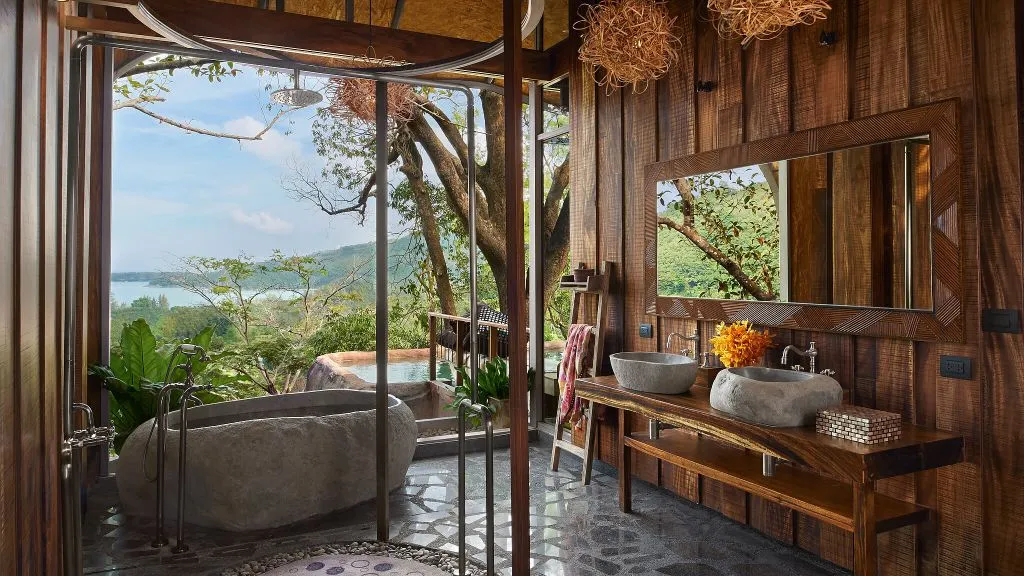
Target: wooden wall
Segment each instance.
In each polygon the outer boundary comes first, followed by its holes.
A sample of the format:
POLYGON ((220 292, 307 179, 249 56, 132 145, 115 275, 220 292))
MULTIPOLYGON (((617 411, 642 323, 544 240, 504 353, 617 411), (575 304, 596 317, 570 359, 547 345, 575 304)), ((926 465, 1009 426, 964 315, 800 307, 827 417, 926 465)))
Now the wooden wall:
POLYGON ((56 0, 6 0, 0 3, 0 574, 61 574, 59 465, 62 308, 61 266, 60 119, 62 51, 56 0))
MULTIPOLYGON (((671 331, 694 330, 690 321, 646 315, 643 299, 643 206, 648 196, 640 187, 643 166, 650 162, 950 98, 960 98, 965 201, 962 207, 966 261, 966 343, 952 345, 779 330, 778 343, 804 345, 814 339, 822 350, 819 365, 832 369, 854 403, 897 412, 919 424, 957 432, 966 436, 966 463, 880 484, 879 491, 923 503, 939 511, 935 527, 905 528, 879 537, 882 574, 1012 575, 1024 565, 1024 388, 1024 335, 982 333, 979 314, 983 308, 1024 308, 1024 277, 1022 273, 1020 100, 1022 3, 1011 0, 833 0, 829 20, 795 28, 776 40, 755 42, 744 52, 737 41, 718 38, 698 0, 669 0, 682 34, 681 63, 645 93, 597 88, 578 61, 570 71, 572 132, 572 262, 618 262, 611 316, 615 332, 612 349, 657 350, 671 331), (972 381, 938 377, 940 355, 966 355, 975 361, 972 381), (638 338, 640 323, 654 324, 657 338, 638 338), (820 46, 819 37, 826 30, 837 34, 834 46, 820 46), (712 92, 695 92, 696 80, 716 83, 712 92)), ((728 487, 636 454, 635 474, 845 567, 852 564, 852 536, 728 487)), ((614 422, 604 421, 599 432, 599 457, 615 465, 614 422)), ((706 348, 713 325, 700 326, 706 348)))

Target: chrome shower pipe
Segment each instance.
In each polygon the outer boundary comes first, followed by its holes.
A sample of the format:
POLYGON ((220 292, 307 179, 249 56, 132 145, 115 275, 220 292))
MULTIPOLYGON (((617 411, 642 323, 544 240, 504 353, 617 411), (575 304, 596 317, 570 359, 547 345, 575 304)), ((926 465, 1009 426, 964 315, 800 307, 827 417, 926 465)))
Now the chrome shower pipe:
MULTIPOLYGON (((66 196, 65 203, 65 228, 63 296, 63 332, 62 419, 63 442, 71 440, 75 435, 74 412, 74 392, 77 368, 76 358, 77 352, 75 312, 76 308, 77 246, 77 216, 79 212, 78 191, 79 155, 79 138, 82 112, 79 105, 82 79, 82 66, 85 49, 100 39, 93 36, 77 38, 70 48, 68 95, 66 196)), ((61 481, 63 557, 62 562, 64 575, 77 576, 83 573, 81 535, 80 450, 61 450, 61 481)), ((63 156, 63 150, 58 150, 58 157, 63 156)))
MULTIPOLYGON (((191 384, 183 391, 180 410, 179 435, 178 446, 179 450, 178 473, 177 516, 177 534, 175 547, 171 551, 177 553, 187 552, 188 548, 184 541, 184 514, 187 480, 187 415, 189 402, 193 400, 202 405, 201 399, 192 395, 197 391, 209 390, 213 386, 191 384)), ((187 378, 191 379, 191 372, 187 378)))
POLYGON ((494 510, 494 470, 493 415, 489 406, 473 402, 468 398, 464 398, 458 405, 458 513, 459 520, 458 533, 459 550, 458 557, 458 575, 463 576, 467 575, 466 564, 466 450, 465 441, 467 412, 472 411, 484 420, 485 434, 485 514, 486 574, 491 575, 495 574, 495 557, 494 540, 495 533, 494 510))

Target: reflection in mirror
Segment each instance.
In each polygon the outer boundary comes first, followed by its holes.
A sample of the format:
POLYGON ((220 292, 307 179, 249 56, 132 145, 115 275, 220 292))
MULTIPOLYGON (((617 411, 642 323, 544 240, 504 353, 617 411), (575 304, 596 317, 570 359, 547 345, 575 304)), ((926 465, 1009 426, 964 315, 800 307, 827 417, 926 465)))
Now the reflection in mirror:
POLYGON ((924 136, 812 156, 676 178, 658 182, 657 278, 659 296, 771 301, 912 309, 931 309, 930 167, 928 138, 924 136))

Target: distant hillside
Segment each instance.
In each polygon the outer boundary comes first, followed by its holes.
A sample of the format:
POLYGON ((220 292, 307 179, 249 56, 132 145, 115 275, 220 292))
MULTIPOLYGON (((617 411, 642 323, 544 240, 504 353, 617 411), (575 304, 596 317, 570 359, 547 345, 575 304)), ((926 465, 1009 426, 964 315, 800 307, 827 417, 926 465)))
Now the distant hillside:
MULTIPOLYGON (((361 292, 372 293, 374 285, 374 271, 375 243, 366 243, 341 247, 337 249, 318 252, 311 255, 322 262, 327 271, 327 275, 315 277, 316 286, 323 286, 349 277, 355 269, 357 275, 361 278, 355 289, 361 292)), ((392 241, 389 247, 389 259, 390 265, 389 278, 393 281, 405 279, 413 272, 421 242, 420 240, 407 235, 392 241)), ((173 286, 174 272, 152 271, 140 272, 115 272, 111 274, 111 282, 146 282, 155 286, 173 286)), ((287 285, 294 282, 294 275, 282 272, 272 272, 252 278, 245 283, 247 287, 255 288, 270 285, 293 287, 287 285)))

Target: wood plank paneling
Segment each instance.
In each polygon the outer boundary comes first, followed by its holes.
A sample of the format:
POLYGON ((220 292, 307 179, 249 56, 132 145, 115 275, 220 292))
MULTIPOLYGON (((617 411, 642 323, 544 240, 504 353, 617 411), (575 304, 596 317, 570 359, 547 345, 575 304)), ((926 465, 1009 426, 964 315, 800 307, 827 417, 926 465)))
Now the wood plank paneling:
MULTIPOLYGON (((974 6, 976 48, 978 216, 979 246, 983 259, 981 266, 981 308, 1024 309, 1024 266, 1022 262, 1022 144, 1021 137, 1023 36, 1024 32, 1024 7, 1018 2, 979 0, 974 6)), ((1024 335, 984 333, 982 341, 985 358, 982 375, 984 446, 983 476, 984 496, 984 567, 987 574, 1009 574, 1018 572, 1024 564, 1024 490, 1024 389, 1020 370, 1024 363, 1024 335)), ((959 486, 948 478, 949 488, 969 491, 974 487, 959 486)), ((976 558, 967 566, 974 569, 976 558)))
MULTIPOLYGON (((597 250, 597 145, 597 117, 596 100, 597 88, 588 69, 577 62, 570 68, 569 79, 571 100, 570 113, 570 124, 572 136, 570 140, 571 186, 573 192, 570 196, 570 262, 573 267, 580 261, 596 266, 597 250)), ((578 51, 580 32, 571 26, 569 40, 578 51)), ((581 0, 571 0, 570 14, 578 14, 581 0)))
POLYGON ((59 149, 57 116, 59 87, 56 81, 61 58, 57 43, 56 2, 44 0, 21 0, 0 6, 0 238, 0 574, 60 574, 59 483, 58 456, 61 436, 59 398, 60 374, 60 291, 56 281, 59 273, 59 188, 56 182, 59 149))
MULTIPOLYGON (((584 119, 582 139, 574 126, 574 151, 580 149, 582 190, 578 223, 605 219, 602 209, 609 200, 587 196, 598 186, 585 157, 623 154, 624 311, 624 345, 633 349, 659 348, 670 331, 688 333, 700 323, 704 350, 715 323, 657 317, 656 342, 642 341, 633 333, 650 318, 631 298, 644 290, 641 268, 629 262, 636 251, 628 245, 643 224, 629 215, 640 212, 630 184, 651 151, 642 131, 655 127, 658 161, 769 136, 952 98, 959 98, 964 199, 960 207, 964 279, 965 343, 939 344, 778 330, 777 343, 804 346, 813 339, 822 350, 819 365, 832 369, 853 403, 897 412, 916 422, 965 435, 967 462, 910 478, 879 482, 878 492, 914 500, 937 510, 936 523, 885 534, 879 539, 880 574, 1015 574, 1024 562, 1024 525, 1016 512, 1024 507, 1024 446, 1020 433, 1024 399, 1019 374, 1024 361, 1024 336, 980 333, 982 307, 1024 309, 1020 120, 1023 5, 1012 0, 899 0, 833 0, 828 20, 793 28, 781 38, 740 50, 736 41, 719 39, 709 21, 705 1, 687 0, 668 4, 678 18, 683 43, 679 65, 657 84, 655 110, 649 111, 648 95, 622 95, 622 127, 607 133, 591 93, 574 96, 574 119, 584 119), (937 377, 939 357, 950 353, 975 359, 975 379, 966 381, 937 377), (835 32, 836 43, 826 47, 818 43, 822 32, 835 32), (695 91, 698 82, 710 83, 710 91, 695 91)), ((788 518, 789 511, 747 498, 662 464, 661 485, 694 500, 703 491, 704 503, 782 540, 790 539, 836 564, 852 566, 852 536, 803 517, 788 518)), ((594 255, 606 237, 591 230, 608 225, 602 222, 590 229, 573 227, 573 248, 594 255)), ((870 269, 870 258, 865 266, 849 266, 828 281, 846 282, 845 290, 855 289, 855 270, 870 269)), ((920 233, 912 258, 923 277, 931 275, 920 233)), ((913 283, 915 305, 928 307, 933 296, 927 283, 913 283)), ((602 423, 602 457, 614 458, 613 429, 602 423)), ((861 199, 851 190, 842 211, 847 218, 861 199)), ((829 197, 812 206, 837 212, 829 197)), ((869 282, 862 291, 866 299, 878 299, 869 282)), ((865 234, 865 253, 871 255, 871 232, 865 234)), ((833 237, 850 243, 849 231, 833 237)), ((776 364, 777 349, 767 359, 776 364)), ((899 216, 895 206, 886 218, 899 216)), ((927 214, 919 202, 916 214, 927 214)))

